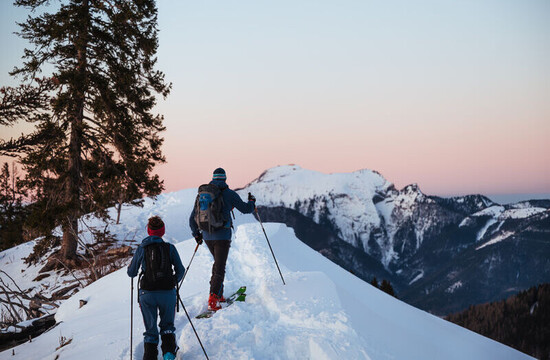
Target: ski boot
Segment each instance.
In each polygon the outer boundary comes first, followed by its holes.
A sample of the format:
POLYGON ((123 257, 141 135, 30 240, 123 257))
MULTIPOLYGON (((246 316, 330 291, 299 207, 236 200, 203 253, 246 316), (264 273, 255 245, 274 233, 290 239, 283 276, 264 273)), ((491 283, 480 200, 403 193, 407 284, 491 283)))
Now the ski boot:
POLYGON ((175 355, 169 352, 165 354, 164 355, 163 360, 175 360, 175 355))
POLYGON ((175 339, 175 335, 176 334, 172 333, 161 334, 161 339, 162 343, 161 347, 163 355, 163 360, 174 360, 177 352, 178 350, 175 339))
POLYGON ((216 294, 212 293, 211 293, 209 297, 208 304, 208 310, 212 311, 216 311, 220 309, 221 309, 220 300, 220 299, 216 294))
POLYGON ((158 350, 158 344, 145 342, 144 345, 144 351, 143 360, 157 360, 158 350))

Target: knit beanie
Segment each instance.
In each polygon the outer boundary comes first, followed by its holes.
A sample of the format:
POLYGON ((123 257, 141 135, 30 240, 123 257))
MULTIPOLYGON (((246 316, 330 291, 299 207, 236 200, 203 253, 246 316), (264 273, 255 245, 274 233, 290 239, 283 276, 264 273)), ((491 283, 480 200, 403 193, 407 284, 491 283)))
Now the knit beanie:
POLYGON ((155 236, 162 237, 165 233, 165 225, 161 218, 158 216, 154 216, 150 218, 149 217, 147 229, 149 235, 151 236, 155 236))
POLYGON ((222 168, 217 168, 213 173, 213 180, 226 180, 226 174, 224 169, 222 168))

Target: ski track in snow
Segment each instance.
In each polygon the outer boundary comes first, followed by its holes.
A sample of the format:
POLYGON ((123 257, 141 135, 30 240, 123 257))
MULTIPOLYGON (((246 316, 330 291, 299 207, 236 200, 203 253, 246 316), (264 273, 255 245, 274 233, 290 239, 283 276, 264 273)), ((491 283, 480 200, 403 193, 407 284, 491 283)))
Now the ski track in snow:
MULTIPOLYGON (((283 285, 269 250, 257 241, 262 239, 263 235, 259 224, 255 227, 238 228, 230 252, 226 273, 226 293, 230 293, 242 285, 247 285, 247 297, 245 303, 237 303, 217 313, 210 319, 194 319, 194 324, 208 352, 223 354, 226 359, 264 359, 267 353, 273 359, 370 359, 362 352, 355 348, 360 339, 349 325, 347 317, 337 300, 338 296, 334 287, 325 287, 326 277, 322 272, 286 273, 286 286, 283 285), (216 341, 223 337, 223 342, 216 341)), ((180 344, 191 352, 191 358, 203 356, 199 345, 186 318, 180 318, 177 327, 184 328, 179 338, 180 344)), ((200 312, 200 307, 206 307, 207 291, 194 302, 193 313, 200 312)), ((206 283, 209 278, 204 274, 206 283)))

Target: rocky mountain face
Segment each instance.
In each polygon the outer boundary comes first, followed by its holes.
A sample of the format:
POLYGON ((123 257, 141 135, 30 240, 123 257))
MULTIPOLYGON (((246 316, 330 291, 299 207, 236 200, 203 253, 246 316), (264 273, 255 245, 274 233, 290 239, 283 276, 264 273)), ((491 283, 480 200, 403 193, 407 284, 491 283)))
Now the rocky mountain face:
POLYGON ((345 174, 324 174, 290 165, 269 169, 242 190, 256 194, 263 221, 283 222, 293 227, 300 239, 336 263, 369 282, 373 277, 389 279, 402 299, 416 306, 439 315, 443 315, 466 308, 470 305, 500 299, 518 291, 550 280, 550 200, 531 201, 502 206, 481 195, 444 198, 423 194, 416 184, 399 190, 377 172, 366 170, 345 174))

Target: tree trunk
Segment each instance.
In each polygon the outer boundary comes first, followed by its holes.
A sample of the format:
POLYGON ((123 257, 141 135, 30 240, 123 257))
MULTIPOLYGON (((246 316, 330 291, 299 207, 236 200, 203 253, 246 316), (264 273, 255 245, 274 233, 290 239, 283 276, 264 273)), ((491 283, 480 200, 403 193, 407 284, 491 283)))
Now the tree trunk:
POLYGON ((77 65, 75 73, 75 78, 71 85, 71 90, 73 93, 74 104, 69 105, 69 121, 71 125, 71 132, 70 136, 68 168, 69 176, 67 177, 66 196, 69 213, 68 218, 64 223, 62 227, 63 231, 63 239, 61 253, 63 259, 75 259, 76 255, 78 235, 78 219, 81 215, 82 211, 81 195, 82 175, 82 160, 81 155, 85 100, 85 96, 87 89, 87 56, 89 13, 89 7, 88 0, 82 0, 80 16, 82 26, 74 44, 77 51, 77 65))
POLYGON ((78 241, 77 239, 78 229, 78 219, 67 220, 67 223, 62 225, 63 235, 61 251, 61 257, 65 260, 72 260, 76 259, 76 253, 78 241))
POLYGON ((119 201, 116 208, 117 208, 117 217, 116 224, 119 224, 120 222, 121 210, 122 206, 122 202, 119 201))

